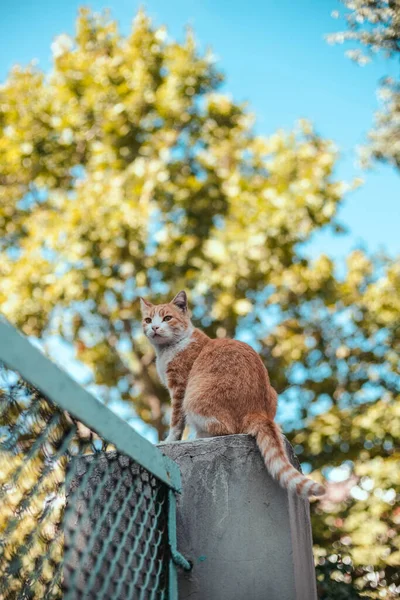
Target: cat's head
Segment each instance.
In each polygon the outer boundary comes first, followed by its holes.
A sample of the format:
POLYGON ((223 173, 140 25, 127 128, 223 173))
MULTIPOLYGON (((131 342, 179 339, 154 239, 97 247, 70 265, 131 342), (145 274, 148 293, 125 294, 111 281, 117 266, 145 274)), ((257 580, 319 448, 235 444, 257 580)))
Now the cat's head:
POLYGON ((173 344, 178 342, 186 337, 191 335, 193 329, 188 308, 186 292, 180 291, 170 303, 155 305, 142 298, 140 300, 143 330, 146 336, 153 345, 158 346, 163 346, 173 344))

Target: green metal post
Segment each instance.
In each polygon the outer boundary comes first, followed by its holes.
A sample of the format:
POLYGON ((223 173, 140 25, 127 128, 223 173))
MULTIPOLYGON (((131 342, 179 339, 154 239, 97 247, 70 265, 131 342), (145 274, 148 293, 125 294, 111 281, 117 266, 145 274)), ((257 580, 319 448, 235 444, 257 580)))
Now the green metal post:
POLYGON ((169 541, 171 556, 169 568, 169 600, 178 600, 177 565, 187 571, 190 571, 192 567, 191 563, 182 556, 177 549, 176 517, 176 496, 174 490, 170 489, 169 491, 168 522, 168 529, 169 541))

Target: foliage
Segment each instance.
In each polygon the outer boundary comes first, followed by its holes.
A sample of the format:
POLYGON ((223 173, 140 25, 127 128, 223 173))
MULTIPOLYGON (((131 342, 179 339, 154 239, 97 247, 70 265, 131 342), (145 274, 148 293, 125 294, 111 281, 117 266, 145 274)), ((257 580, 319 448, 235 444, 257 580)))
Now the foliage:
POLYGON ((395 597, 395 588, 398 583, 398 567, 400 559, 400 513, 396 501, 400 488, 400 455, 395 453, 395 446, 400 437, 400 404, 381 400, 374 404, 364 404, 356 414, 346 410, 332 410, 316 418, 309 428, 296 434, 294 441, 301 443, 308 457, 314 456, 316 465, 321 464, 340 465, 345 454, 346 475, 350 475, 351 486, 347 486, 347 493, 340 493, 340 485, 336 483, 339 493, 335 493, 334 484, 329 490, 328 495, 314 511, 313 533, 316 556, 319 562, 318 573, 323 576, 322 581, 327 581, 327 571, 337 581, 347 585, 352 594, 359 587, 371 592, 370 597, 395 597), (378 594, 384 588, 386 595, 378 594))
MULTIPOLYGON (((333 43, 356 42, 356 48, 347 52, 348 56, 362 65, 366 64, 376 55, 380 53, 389 58, 398 58, 400 51, 400 0, 341 0, 347 9, 346 16, 348 31, 339 32, 328 36, 328 41, 333 43)), ((363 155, 367 162, 370 157, 386 162, 400 169, 400 81, 393 78, 385 78, 379 92, 382 108, 376 115, 375 127, 369 134, 370 145, 363 155)), ((338 18, 339 14, 336 10, 334 15, 338 18)))
POLYGON ((267 138, 254 135, 251 114, 217 90, 223 79, 210 54, 201 55, 190 30, 182 44, 171 41, 163 28, 154 28, 143 11, 138 14, 128 37, 122 37, 112 19, 81 10, 74 39, 61 35, 53 45, 54 67, 47 76, 33 67, 13 69, 0 92, 0 310, 27 334, 44 338, 54 331, 74 346, 78 358, 93 370, 93 380, 106 399, 111 393, 132 404, 139 416, 165 434, 169 400, 156 375, 153 356, 140 330, 138 296, 149 295, 156 301, 183 287, 189 291, 195 322, 213 336, 237 336, 254 344, 267 364, 273 384, 281 394, 281 418, 304 463, 327 474, 332 467, 346 467, 349 481, 356 476, 363 501, 350 493, 338 504, 322 504, 313 514, 322 589, 338 599, 342 590, 375 592, 369 573, 379 573, 378 589, 389 599, 396 584, 395 566, 399 564, 398 514, 393 506, 399 486, 395 449, 399 433, 394 424, 400 401, 399 365, 400 263, 371 257, 359 250, 350 254, 345 276, 338 279, 333 262, 325 255, 308 260, 303 246, 322 228, 341 231, 336 214, 348 186, 334 177, 336 151, 332 143, 316 134, 309 123, 301 122, 294 132, 279 132, 267 138), (348 573, 335 567, 340 552, 348 573), (365 510, 374 526, 365 531, 365 510))

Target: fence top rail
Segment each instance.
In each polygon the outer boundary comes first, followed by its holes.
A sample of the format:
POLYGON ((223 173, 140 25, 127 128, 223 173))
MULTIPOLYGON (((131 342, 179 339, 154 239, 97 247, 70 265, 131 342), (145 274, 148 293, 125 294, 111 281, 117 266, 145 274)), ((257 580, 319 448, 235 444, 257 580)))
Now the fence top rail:
POLYGON ((179 467, 172 461, 165 456, 154 446, 139 434, 126 422, 119 417, 75 381, 64 371, 46 357, 10 324, 0 318, 0 361, 16 371, 27 381, 41 392, 47 398, 113 444, 119 451, 123 452, 174 490, 179 492, 181 488, 181 481, 179 467))

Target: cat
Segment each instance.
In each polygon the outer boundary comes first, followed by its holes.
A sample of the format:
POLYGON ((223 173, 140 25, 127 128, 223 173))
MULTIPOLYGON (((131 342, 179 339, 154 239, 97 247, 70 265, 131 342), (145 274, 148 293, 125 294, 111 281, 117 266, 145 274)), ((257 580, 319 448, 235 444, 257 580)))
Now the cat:
POLYGON ((155 349, 157 371, 162 382, 169 389, 172 405, 172 414, 169 434, 165 442, 180 441, 186 423, 194 429, 197 437, 209 437, 243 433, 251 435, 255 438, 268 470, 281 486, 303 497, 324 495, 326 488, 303 475, 292 466, 287 457, 283 436, 279 427, 274 421, 277 405, 277 394, 271 385, 267 371, 258 354, 247 344, 233 339, 212 339, 199 329, 195 328, 191 322, 186 293, 181 290, 170 303, 155 305, 144 299, 140 299, 144 333, 155 349))

